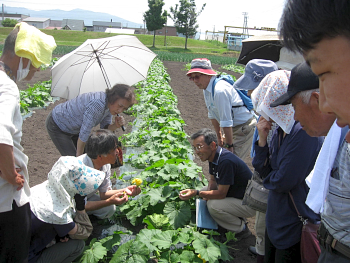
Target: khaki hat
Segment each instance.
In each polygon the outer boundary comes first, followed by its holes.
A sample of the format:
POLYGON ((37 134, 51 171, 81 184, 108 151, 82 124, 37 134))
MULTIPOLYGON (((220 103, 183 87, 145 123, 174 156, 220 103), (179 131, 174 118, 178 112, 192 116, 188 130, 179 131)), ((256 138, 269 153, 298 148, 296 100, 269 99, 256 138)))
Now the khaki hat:
POLYGON ((191 63, 191 69, 185 74, 187 75, 198 72, 206 75, 217 75, 217 74, 213 69, 211 66, 211 61, 206 58, 195 58, 197 59, 193 59, 191 63))

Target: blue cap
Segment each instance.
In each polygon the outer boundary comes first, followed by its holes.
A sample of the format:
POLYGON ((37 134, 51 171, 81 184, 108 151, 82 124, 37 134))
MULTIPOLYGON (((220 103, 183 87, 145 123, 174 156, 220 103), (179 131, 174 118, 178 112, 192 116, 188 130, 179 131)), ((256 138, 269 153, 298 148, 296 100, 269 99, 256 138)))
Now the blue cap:
POLYGON ((260 83, 265 76, 274 71, 278 70, 278 66, 272 61, 271 60, 257 59, 251 59, 246 65, 245 69, 245 73, 234 83, 234 87, 237 89, 248 90, 254 90, 260 83))

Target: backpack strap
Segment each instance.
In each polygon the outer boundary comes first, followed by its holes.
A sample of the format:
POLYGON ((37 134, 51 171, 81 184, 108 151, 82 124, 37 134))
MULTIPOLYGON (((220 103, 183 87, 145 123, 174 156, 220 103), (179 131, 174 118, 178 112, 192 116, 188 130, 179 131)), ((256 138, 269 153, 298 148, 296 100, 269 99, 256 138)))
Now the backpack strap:
POLYGON ((236 108, 244 106, 248 109, 249 112, 250 110, 246 104, 245 103, 245 99, 243 98, 244 96, 248 97, 248 95, 244 92, 242 90, 236 89, 233 87, 236 91, 240 97, 243 103, 243 105, 240 105, 232 106, 232 108, 236 108))
POLYGON ((232 83, 227 79, 223 77, 221 76, 223 75, 217 75, 213 82, 212 87, 212 97, 214 101, 214 97, 215 87, 216 85, 219 80, 224 80, 231 85, 232 85, 232 88, 237 92, 239 96, 242 101, 243 105, 240 105, 232 106, 232 108, 236 108, 243 107, 243 106, 247 107, 244 103, 244 102, 239 90, 238 90, 233 87, 233 83, 232 83))
POLYGON ((213 82, 212 87, 212 97, 214 101, 214 96, 215 86, 219 80, 219 76, 221 75, 217 76, 216 77, 213 82))

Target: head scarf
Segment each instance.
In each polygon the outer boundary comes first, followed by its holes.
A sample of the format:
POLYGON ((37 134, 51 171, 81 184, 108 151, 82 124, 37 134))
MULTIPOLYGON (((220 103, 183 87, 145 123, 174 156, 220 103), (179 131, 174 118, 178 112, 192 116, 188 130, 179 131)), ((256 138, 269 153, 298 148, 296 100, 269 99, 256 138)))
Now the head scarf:
POLYGON ((294 124, 294 110, 291 104, 287 105, 279 106, 274 108, 270 107, 270 104, 280 97, 283 94, 287 92, 288 85, 290 76, 290 71, 280 70, 273 72, 269 74, 263 79, 259 85, 253 92, 251 96, 254 108, 256 112, 268 120, 271 118, 277 125, 283 129, 283 131, 289 134, 294 124))
POLYGON ((48 175, 48 180, 38 185, 31 188, 30 204, 32 212, 34 213, 37 218, 44 222, 52 224, 66 224, 72 222, 75 214, 75 202, 73 202, 75 194, 79 194, 84 196, 96 191, 105 178, 105 173, 101 171, 91 168, 85 165, 77 157, 69 156, 63 156, 54 165, 48 175))
POLYGON ((21 23, 16 24, 15 28, 19 27, 19 31, 17 35, 15 46, 15 52, 17 56, 26 58, 30 60, 34 67, 39 68, 42 64, 49 65, 51 61, 52 57, 52 53, 56 46, 55 41, 53 37, 42 32, 38 29, 24 22, 19 22, 21 23))

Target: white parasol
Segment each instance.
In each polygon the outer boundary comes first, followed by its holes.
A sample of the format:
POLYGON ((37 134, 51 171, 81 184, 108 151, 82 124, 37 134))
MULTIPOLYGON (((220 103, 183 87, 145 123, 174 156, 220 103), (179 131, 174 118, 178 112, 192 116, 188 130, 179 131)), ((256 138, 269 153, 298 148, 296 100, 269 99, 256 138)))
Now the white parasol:
POLYGON ((111 37, 96 39, 89 39, 76 49, 63 57, 52 67, 52 80, 51 95, 69 99, 75 98, 80 94, 91 92, 102 91, 118 83, 123 84, 132 85, 146 78, 149 66, 156 56, 153 52, 144 45, 134 36, 119 35, 111 37))

